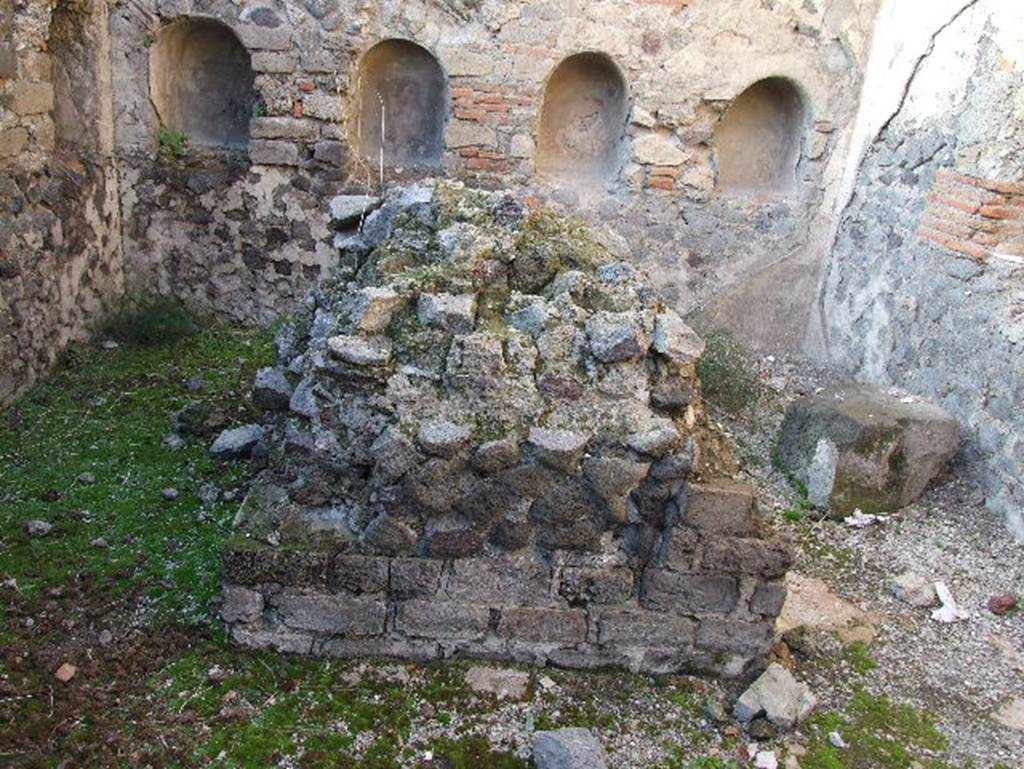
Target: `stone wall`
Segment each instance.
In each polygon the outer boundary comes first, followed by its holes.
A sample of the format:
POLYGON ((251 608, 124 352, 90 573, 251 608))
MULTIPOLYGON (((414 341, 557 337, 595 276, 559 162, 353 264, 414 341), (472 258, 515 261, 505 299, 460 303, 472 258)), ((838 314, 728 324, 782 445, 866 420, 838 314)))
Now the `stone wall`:
POLYGON ((876 46, 877 73, 869 74, 864 107, 855 133, 859 143, 848 176, 849 201, 840 220, 820 299, 829 357, 859 379, 898 385, 936 401, 956 415, 965 427, 962 468, 982 482, 989 507, 1006 517, 1017 536, 1024 536, 1024 438, 1024 420, 1017 405, 1024 396, 1024 367, 1020 353, 1024 338, 1024 154, 1024 9, 1014 0, 951 1, 930 4, 924 16, 905 4, 894 2, 881 14, 878 29, 887 31, 876 46))
MULTIPOLYGON (((848 127, 852 123, 875 5, 874 0, 821 5, 803 2, 616 2, 430 2, 307 2, 283 9, 271 4, 142 0, 113 12, 118 143, 122 160, 126 241, 135 283, 239 319, 267 322, 293 305, 297 296, 332 263, 331 235, 322 225, 326 201, 333 193, 369 191, 436 170, 408 160, 398 144, 374 151, 382 98, 393 112, 384 131, 399 130, 404 117, 389 91, 376 94, 372 48, 385 39, 411 40, 435 58, 445 75, 441 172, 486 187, 526 188, 613 227, 681 313, 706 308, 714 321, 734 325, 763 347, 799 346, 817 280, 821 249, 814 232, 826 232, 848 127), (233 29, 250 54, 257 95, 248 150, 237 157, 196 148, 184 159, 154 161, 160 122, 149 96, 149 71, 165 25, 185 16, 213 17, 233 29), (718 190, 715 128, 732 102, 752 84, 773 77, 790 84, 801 105, 785 145, 796 149, 790 176, 777 188, 718 190), (544 125, 573 116, 558 140, 578 153, 595 140, 608 146, 599 178, 537 171, 549 142, 544 125), (579 52, 606 63, 624 82, 623 112, 602 112, 601 68, 579 67, 580 88, 562 89, 553 74, 560 63, 579 52), (787 277, 771 287, 754 277, 766 272, 787 277)), ((396 58, 388 60, 396 84, 421 101, 430 80, 401 79, 396 58)), ((749 145, 757 146, 765 134, 753 125, 749 145)))
POLYGON ((0 0, 0 357, 6 362, 0 374, 0 404, 6 403, 48 370, 69 340, 82 337, 111 310, 121 294, 122 278, 117 180, 113 154, 106 6, 99 2, 33 2, 16 7, 8 0, 0 0))
POLYGON ((234 638, 245 643, 331 655, 484 656, 572 666, 618 665, 653 671, 695 669, 736 676, 758 662, 769 647, 784 593, 782 579, 792 560, 791 546, 762 520, 752 488, 707 478, 733 467, 705 423, 696 366, 704 344, 634 270, 574 224, 507 193, 485 193, 448 183, 406 187, 383 201, 341 197, 332 207, 343 222, 367 215, 362 233, 343 255, 344 270, 320 288, 278 338, 278 365, 258 374, 252 399, 266 410, 261 423, 225 432, 212 446, 214 456, 252 455, 266 466, 236 518, 236 530, 225 556, 226 616, 234 638))

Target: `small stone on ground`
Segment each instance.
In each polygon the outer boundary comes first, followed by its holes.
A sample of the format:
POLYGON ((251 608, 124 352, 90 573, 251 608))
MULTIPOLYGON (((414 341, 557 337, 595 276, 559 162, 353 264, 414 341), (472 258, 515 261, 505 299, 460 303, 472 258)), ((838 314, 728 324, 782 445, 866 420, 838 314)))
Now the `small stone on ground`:
POLYGON ((805 719, 817 705, 817 699, 806 684, 797 681, 788 670, 774 662, 740 697, 734 709, 734 715, 741 722, 748 723, 762 714, 773 724, 782 729, 790 729, 805 719))
POLYGON ((59 667, 55 673, 55 677, 62 683, 67 683, 74 678, 78 671, 77 667, 72 664, 65 662, 59 667))
POLYGON ((469 669, 465 675, 466 684, 475 692, 493 694, 500 699, 522 700, 526 695, 529 682, 529 674, 523 671, 476 666, 469 669))
POLYGON ((26 530, 30 537, 43 537, 48 535, 52 529, 52 524, 41 520, 31 520, 26 525, 26 530))
POLYGON ((564 728, 556 730, 536 732, 534 736, 534 761, 537 769, 607 769, 605 750, 590 730, 579 728, 564 728))

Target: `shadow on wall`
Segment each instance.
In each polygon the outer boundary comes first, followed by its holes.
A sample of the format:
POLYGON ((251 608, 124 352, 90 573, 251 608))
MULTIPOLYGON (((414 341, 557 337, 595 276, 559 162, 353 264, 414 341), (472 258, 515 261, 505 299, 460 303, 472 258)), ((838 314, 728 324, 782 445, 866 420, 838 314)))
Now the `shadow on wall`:
POLYGON ((377 163, 383 148, 383 165, 428 168, 440 167, 444 151, 444 134, 447 94, 445 73, 433 55, 421 46, 406 40, 393 39, 380 42, 366 53, 360 65, 358 93, 359 116, 356 143, 365 159, 377 163))
POLYGON ((150 92, 161 124, 187 133, 191 142, 200 145, 230 148, 246 148, 249 140, 249 122, 257 99, 249 54, 232 30, 223 23, 209 19, 188 18, 176 21, 161 30, 150 52, 150 92))
POLYGON ((716 128, 714 135, 718 171, 717 189, 723 192, 740 194, 793 191, 796 187, 797 173, 803 149, 807 118, 804 100, 796 84, 783 77, 771 77, 756 82, 740 94, 731 105, 716 128))
POLYGON ((560 63, 549 78, 545 91, 540 121, 537 170, 544 173, 575 178, 584 177, 608 178, 616 174, 621 166, 628 106, 626 83, 619 69, 609 57, 603 54, 588 52, 570 56, 560 63))

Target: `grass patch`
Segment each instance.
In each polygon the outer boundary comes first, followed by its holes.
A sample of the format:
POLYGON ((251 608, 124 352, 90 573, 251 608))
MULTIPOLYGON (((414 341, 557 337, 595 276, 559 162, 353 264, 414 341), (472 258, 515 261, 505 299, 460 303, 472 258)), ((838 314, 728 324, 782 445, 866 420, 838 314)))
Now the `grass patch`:
POLYGON ((749 350, 737 340, 731 331, 720 328, 710 329, 698 329, 706 344, 705 351, 698 364, 698 371, 705 398, 710 405, 726 413, 739 416, 752 410, 764 396, 764 387, 759 377, 757 366, 749 350))
POLYGON ((184 131, 161 124, 158 129, 158 142, 159 148, 158 153, 161 157, 169 159, 181 159, 189 155, 189 135, 184 131))
POLYGON ((850 644, 844 649, 843 656, 845 662, 858 674, 864 675, 878 667, 877 662, 871 657, 868 645, 862 641, 857 641, 850 644))
POLYGON ((737 762, 717 756, 707 756, 694 759, 691 750, 675 749, 669 757, 653 769, 738 769, 737 762))
POLYGON ((195 318, 179 303, 165 299, 148 299, 141 302, 129 300, 119 312, 99 329, 99 336, 104 339, 109 339, 125 344, 142 347, 172 344, 182 340, 198 332, 200 327, 195 318))
POLYGON ((0 575, 15 580, 22 597, 30 598, 49 587, 83 584, 112 601, 140 585, 153 607, 181 619, 205 619, 207 601, 219 591, 219 549, 227 534, 236 504, 220 500, 205 511, 205 523, 198 521, 199 489, 209 483, 228 490, 243 480, 244 467, 212 462, 205 446, 194 442, 175 452, 161 446, 174 412, 188 402, 199 399, 239 420, 249 416, 242 405, 256 368, 273 360, 269 338, 259 332, 218 327, 180 335, 182 316, 166 308, 146 310, 139 324, 121 326, 125 337, 145 346, 114 349, 81 348, 68 355, 65 365, 0 416, 0 575), (27 534, 26 523, 42 519, 54 527, 46 537, 34 538, 27 534), (209 383, 203 392, 189 392, 184 383, 195 376, 209 383), (161 490, 172 487, 180 492, 176 500, 164 500, 161 490), (173 329, 173 342, 157 344, 164 332, 173 329))
POLYGON ((938 730, 930 714, 907 705, 894 704, 886 697, 872 695, 859 688, 843 713, 832 712, 815 715, 810 721, 811 740, 807 755, 800 759, 801 769, 908 769, 917 763, 931 769, 952 769, 947 763, 926 757, 947 749, 947 739, 938 730), (829 734, 833 732, 838 732, 849 747, 839 749, 830 743, 829 734))

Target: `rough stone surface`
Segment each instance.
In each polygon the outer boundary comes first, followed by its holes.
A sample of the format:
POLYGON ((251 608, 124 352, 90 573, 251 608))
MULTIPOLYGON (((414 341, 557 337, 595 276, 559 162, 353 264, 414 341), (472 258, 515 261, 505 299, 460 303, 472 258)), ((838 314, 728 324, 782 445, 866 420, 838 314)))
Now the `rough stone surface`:
POLYGON ((258 370, 253 386, 252 395, 254 404, 259 408, 266 410, 283 410, 287 409, 293 393, 293 389, 282 369, 274 367, 269 367, 258 370))
POLYGON ((237 518, 239 543, 225 552, 225 616, 236 640, 330 654, 376 653, 432 657, 456 653, 582 667, 611 664, 655 672, 697 668, 734 677, 767 650, 772 620, 781 608, 780 578, 792 562, 788 542, 766 536, 751 489, 722 482, 692 483, 703 469, 696 447, 706 439, 694 361, 701 345, 663 340, 659 351, 651 346, 651 328, 669 311, 637 271, 548 211, 531 213, 510 196, 435 183, 397 191, 367 218, 362 237, 374 246, 343 254, 336 273, 279 333, 277 371, 297 380, 284 413, 284 395, 267 399, 266 432, 257 427, 264 469, 237 518), (685 384, 695 395, 687 412, 660 407, 651 400, 652 379, 665 376, 685 384))
POLYGON ((386 365, 391 359, 391 349, 389 339, 369 338, 356 336, 338 335, 327 340, 327 348, 330 354, 342 361, 358 366, 376 367, 386 365))
POLYGON ((523 671, 476 666, 469 669, 466 673, 464 679, 467 685, 474 691, 480 693, 493 694, 499 699, 521 700, 526 696, 529 683, 529 674, 523 671))
POLYGON ((1016 46, 1006 31, 1024 24, 1024 6, 982 0, 957 13, 936 5, 924 17, 909 5, 898 9, 888 22, 893 29, 914 30, 917 35, 896 35, 873 54, 865 93, 886 94, 872 104, 871 117, 852 147, 848 168, 857 172, 844 196, 819 298, 829 361, 858 381, 897 386, 932 401, 954 415, 962 427, 963 450, 957 460, 958 470, 983 487, 988 509, 1005 518, 1018 539, 1024 540, 1024 414, 1016 405, 1024 375, 1024 360, 1019 354, 1024 332, 1019 285, 1024 243, 1021 234, 1022 209, 1008 204, 1024 192, 1022 155, 1007 149, 1024 145, 1019 99, 1024 77, 1019 61, 1001 78, 978 77, 977 73, 993 71, 1016 46))
POLYGON ((914 607, 925 608, 932 606, 938 600, 933 582, 914 572, 906 572, 896 576, 890 582, 890 590, 896 598, 914 607))
POLYGON ((830 508, 836 515, 847 516, 856 508, 868 513, 893 511, 915 500, 956 453, 959 443, 959 430, 956 420, 945 410, 908 395, 869 385, 846 385, 798 400, 789 406, 781 431, 778 453, 786 467, 808 486, 813 504, 830 508))
POLYGON ((332 198, 329 204, 329 208, 331 219, 335 224, 342 227, 354 224, 379 205, 381 201, 379 197, 367 195, 342 195, 332 198))
POLYGON ((817 705, 817 700, 806 684, 796 681, 790 672, 774 662, 740 697, 736 704, 734 711, 735 717, 742 722, 747 723, 762 715, 770 722, 782 729, 791 729, 805 719, 817 705))
POLYGON ((443 329, 450 332, 466 332, 473 328, 476 309, 476 297, 471 294, 460 295, 442 294, 420 294, 418 310, 420 322, 427 326, 431 326, 443 329))
POLYGON ((210 455, 215 458, 224 460, 237 459, 243 459, 249 457, 256 446, 264 436, 264 428, 258 425, 246 425, 241 427, 225 430, 216 439, 210 449, 210 455))
POLYGON ((591 731, 583 728, 564 728, 551 731, 540 731, 534 734, 534 744, 533 759, 537 769, 607 769, 607 759, 604 749, 591 731))

